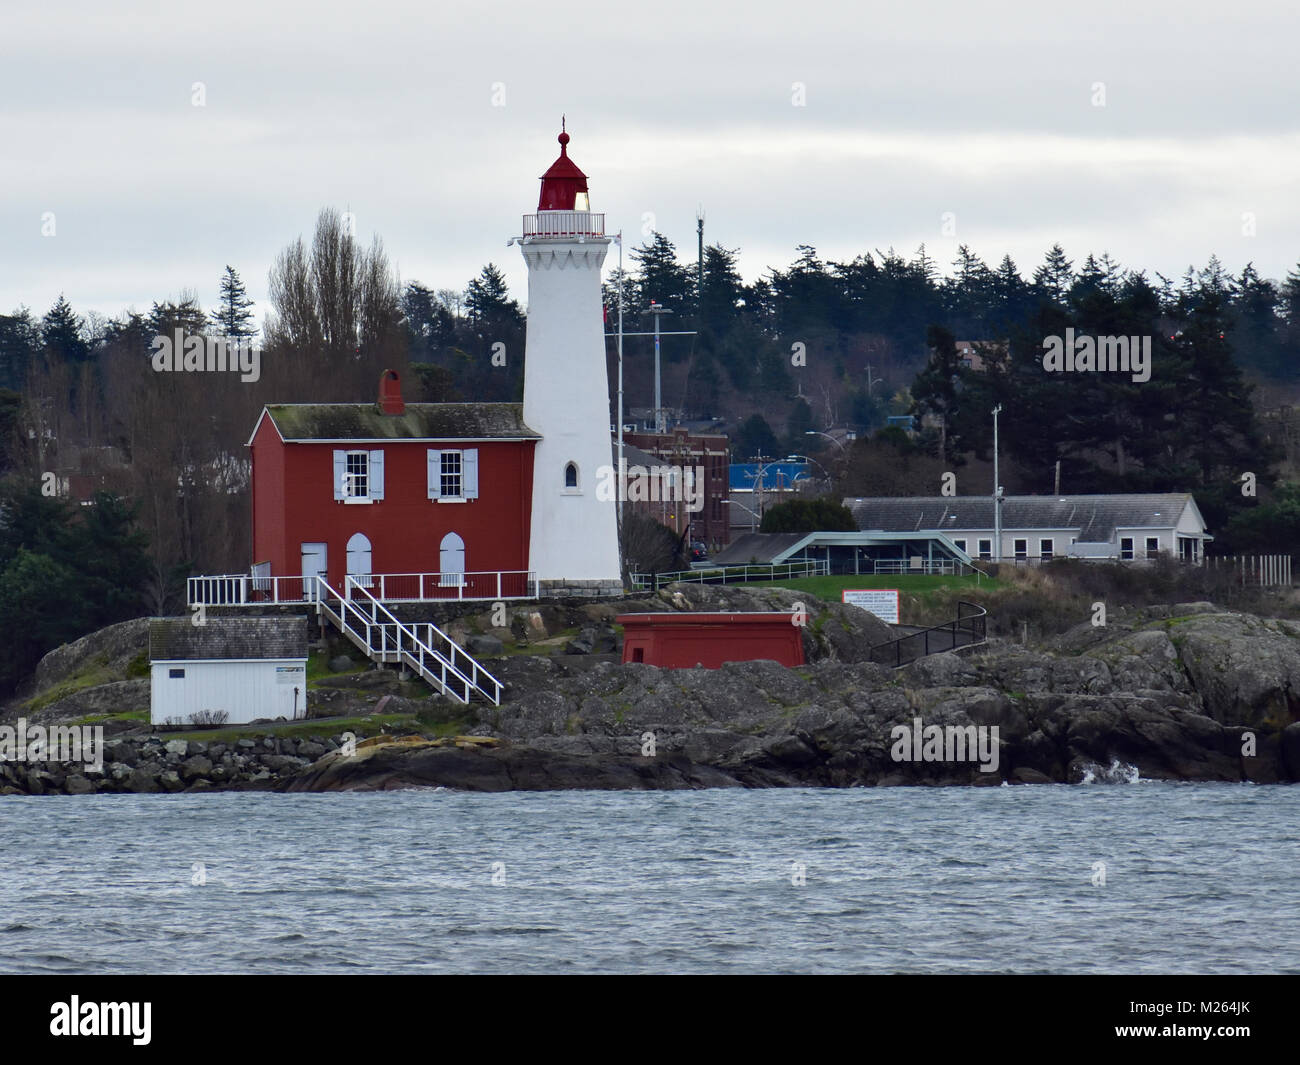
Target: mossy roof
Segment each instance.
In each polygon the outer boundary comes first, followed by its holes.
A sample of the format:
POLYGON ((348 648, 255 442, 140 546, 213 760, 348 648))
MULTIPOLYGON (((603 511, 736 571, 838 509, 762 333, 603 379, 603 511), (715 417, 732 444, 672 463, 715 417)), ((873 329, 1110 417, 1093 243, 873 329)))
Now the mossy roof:
POLYGON ((192 617, 154 618, 150 620, 149 649, 151 661, 170 661, 216 659, 246 660, 259 659, 305 659, 307 655, 307 620, 305 616, 235 618, 207 617, 202 625, 194 625, 192 617))
POLYGON ((402 415, 384 414, 377 404, 285 404, 267 406, 266 412, 285 441, 406 439, 411 440, 498 439, 540 439, 540 435, 523 422, 521 403, 407 403, 402 415))

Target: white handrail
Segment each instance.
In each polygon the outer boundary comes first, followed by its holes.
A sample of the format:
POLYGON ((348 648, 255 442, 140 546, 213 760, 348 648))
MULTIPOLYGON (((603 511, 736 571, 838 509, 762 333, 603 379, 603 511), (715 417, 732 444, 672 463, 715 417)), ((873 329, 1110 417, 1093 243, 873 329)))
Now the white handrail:
POLYGON ((426 639, 421 639, 415 627, 402 622, 378 599, 349 575, 346 580, 350 604, 357 609, 351 593, 357 593, 370 609, 369 624, 380 625, 386 639, 388 627, 396 627, 397 653, 416 659, 423 668, 426 654, 431 655, 442 668, 444 678, 448 670, 467 687, 464 702, 469 702, 469 689, 476 690, 495 705, 499 705, 502 688, 502 683, 488 671, 435 624, 428 622, 422 623, 426 633, 426 639), (459 657, 470 668, 470 675, 465 675, 457 661, 459 657), (414 645, 414 651, 408 651, 401 643, 404 637, 414 645), (484 686, 480 678, 491 684, 491 691, 484 686), (439 649, 438 643, 446 647, 446 653, 439 649))

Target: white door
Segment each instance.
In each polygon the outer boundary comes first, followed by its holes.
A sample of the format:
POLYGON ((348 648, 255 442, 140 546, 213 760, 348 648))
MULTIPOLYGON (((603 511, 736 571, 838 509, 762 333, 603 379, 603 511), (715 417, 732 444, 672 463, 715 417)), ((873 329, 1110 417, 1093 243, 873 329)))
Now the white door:
POLYGON ((372 571, 372 558, 371 543, 363 533, 356 533, 349 540, 347 546, 347 573, 357 579, 357 583, 363 587, 370 587, 371 583, 368 578, 372 571))
POLYGON ((316 583, 307 579, 318 576, 323 582, 327 577, 327 545, 323 543, 301 543, 302 573, 304 580, 304 599, 313 601, 316 597, 316 583))
POLYGON ((465 571, 465 547, 463 539, 453 531, 442 538, 440 545, 440 585, 444 587, 453 587, 462 584, 464 580, 463 575, 465 571))

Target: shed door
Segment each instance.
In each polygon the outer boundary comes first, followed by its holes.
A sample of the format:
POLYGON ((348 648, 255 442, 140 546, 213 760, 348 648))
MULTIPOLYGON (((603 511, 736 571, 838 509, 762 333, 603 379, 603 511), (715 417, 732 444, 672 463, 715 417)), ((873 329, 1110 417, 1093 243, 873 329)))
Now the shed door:
POLYGON ((323 543, 301 543, 302 574, 304 578, 304 599, 312 600, 316 598, 315 584, 305 578, 318 577, 322 580, 327 579, 327 545, 323 543))

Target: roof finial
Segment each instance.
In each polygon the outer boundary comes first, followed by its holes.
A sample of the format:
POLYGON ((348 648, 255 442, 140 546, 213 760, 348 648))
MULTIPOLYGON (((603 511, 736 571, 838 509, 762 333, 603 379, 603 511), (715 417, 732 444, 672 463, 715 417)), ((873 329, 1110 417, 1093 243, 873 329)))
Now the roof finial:
POLYGON ((561 152, 562 156, 567 156, 567 151, 566 147, 571 137, 567 134, 566 127, 566 116, 562 114, 562 131, 557 139, 561 147, 561 152))

